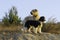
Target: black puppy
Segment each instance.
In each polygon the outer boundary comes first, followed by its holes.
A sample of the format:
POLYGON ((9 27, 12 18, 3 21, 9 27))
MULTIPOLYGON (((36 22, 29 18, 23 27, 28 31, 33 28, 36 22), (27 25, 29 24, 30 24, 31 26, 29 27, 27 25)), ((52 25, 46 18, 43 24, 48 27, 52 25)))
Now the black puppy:
POLYGON ((41 16, 39 20, 29 20, 25 22, 25 28, 26 26, 28 31, 31 27, 29 26, 32 26, 36 28, 39 27, 37 26, 42 24, 40 23, 45 21, 45 17, 43 16, 41 16))

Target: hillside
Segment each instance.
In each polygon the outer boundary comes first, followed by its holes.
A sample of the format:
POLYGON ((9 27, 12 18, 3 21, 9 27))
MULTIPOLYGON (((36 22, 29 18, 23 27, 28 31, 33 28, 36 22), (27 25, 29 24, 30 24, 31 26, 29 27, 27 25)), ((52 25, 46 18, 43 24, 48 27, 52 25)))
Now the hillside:
POLYGON ((60 40, 60 34, 57 34, 45 33, 44 32, 40 34, 29 33, 25 32, 25 33, 21 31, 22 32, 1 32, 0 35, 0 40, 60 40))

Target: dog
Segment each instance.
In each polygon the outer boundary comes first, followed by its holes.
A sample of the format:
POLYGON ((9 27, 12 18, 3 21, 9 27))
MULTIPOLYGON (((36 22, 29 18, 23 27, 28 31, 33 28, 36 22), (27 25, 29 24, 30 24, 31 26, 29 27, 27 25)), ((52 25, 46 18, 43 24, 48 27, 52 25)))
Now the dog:
POLYGON ((41 16, 39 20, 28 20, 25 22, 25 26, 30 33, 31 31, 32 30, 30 29, 35 28, 34 30, 36 34, 37 32, 41 33, 41 29, 45 20, 45 17, 43 16, 41 16))

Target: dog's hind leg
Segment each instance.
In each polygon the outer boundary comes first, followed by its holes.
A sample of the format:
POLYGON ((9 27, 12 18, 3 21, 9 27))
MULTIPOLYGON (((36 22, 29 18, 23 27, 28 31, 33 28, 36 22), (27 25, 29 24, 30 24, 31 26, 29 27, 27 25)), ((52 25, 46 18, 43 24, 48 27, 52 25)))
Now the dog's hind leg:
POLYGON ((29 27, 28 32, 32 33, 31 32, 32 26, 30 26, 30 29, 29 27))

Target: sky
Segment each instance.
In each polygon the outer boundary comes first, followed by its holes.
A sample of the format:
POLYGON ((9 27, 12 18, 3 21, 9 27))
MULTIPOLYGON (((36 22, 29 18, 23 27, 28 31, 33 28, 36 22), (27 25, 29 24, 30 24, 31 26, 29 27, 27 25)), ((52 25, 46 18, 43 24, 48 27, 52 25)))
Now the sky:
POLYGON ((26 16, 29 16, 30 15, 30 11, 33 9, 37 9, 39 12, 40 17, 41 16, 45 16, 46 17, 46 21, 51 17, 57 18, 56 19, 59 23, 60 21, 60 0, 0 0, 0 19, 1 19, 5 16, 5 12, 7 12, 7 14, 12 7, 13 6, 15 6, 16 7, 18 12, 18 16, 21 17, 22 21, 26 16))

